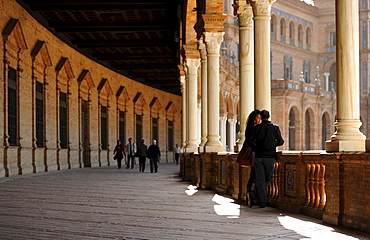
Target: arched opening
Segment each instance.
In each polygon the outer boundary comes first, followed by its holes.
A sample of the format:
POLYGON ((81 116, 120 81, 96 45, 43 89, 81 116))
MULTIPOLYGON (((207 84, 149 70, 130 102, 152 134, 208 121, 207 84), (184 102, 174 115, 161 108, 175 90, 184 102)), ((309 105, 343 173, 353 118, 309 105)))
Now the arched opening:
POLYGON ((302 48, 303 46, 303 27, 304 26, 300 25, 298 27, 298 47, 302 48))
POLYGON ((321 131, 322 137, 321 136, 322 141, 321 148, 324 149, 325 149, 325 145, 327 140, 329 140, 330 136, 330 124, 329 115, 326 111, 322 116, 322 133, 321 131))
POLYGON ((280 42, 281 42, 285 43, 286 41, 286 23, 285 19, 281 19, 280 24, 280 42))
POLYGON ((289 150, 296 150, 296 144, 295 146, 296 138, 296 119, 295 112, 292 107, 289 113, 289 150))
POLYGON ((293 45, 294 47, 295 43, 295 26, 293 22, 290 22, 289 25, 289 35, 290 45, 293 45))
POLYGON ((329 84, 329 91, 336 92, 336 63, 333 63, 330 67, 329 84))
POLYGON ((277 19, 275 15, 272 15, 270 23, 271 24, 270 28, 271 26, 271 40, 276 40, 276 31, 277 25, 276 27, 277 21, 277 19))
POLYGON ((310 28, 307 28, 306 31, 306 49, 309 50, 311 49, 311 32, 310 28))
POLYGON ((305 148, 303 149, 308 150, 315 148, 312 146, 314 143, 312 138, 314 137, 312 133, 313 129, 314 122, 313 121, 313 112, 311 109, 307 109, 305 113, 305 148))

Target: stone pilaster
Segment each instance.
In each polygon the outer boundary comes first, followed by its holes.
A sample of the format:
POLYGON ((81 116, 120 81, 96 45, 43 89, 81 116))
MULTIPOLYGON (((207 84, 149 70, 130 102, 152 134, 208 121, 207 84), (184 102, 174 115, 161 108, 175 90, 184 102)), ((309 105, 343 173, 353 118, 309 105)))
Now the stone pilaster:
POLYGON ((198 48, 200 53, 201 61, 201 140, 200 147, 201 147, 200 151, 203 152, 204 150, 203 146, 204 147, 207 141, 208 130, 207 113, 207 60, 207 52, 205 42, 204 44, 203 40, 198 42, 198 48))
POLYGON ((208 131, 207 141, 205 145, 205 152, 219 152, 224 151, 224 147, 220 141, 219 128, 219 68, 220 64, 219 61, 220 53, 219 55, 220 47, 221 43, 223 39, 224 32, 204 32, 204 39, 206 44, 207 52, 207 66, 208 84, 207 91, 208 131))
POLYGON ((185 75, 181 75, 183 76, 180 76, 180 80, 182 96, 182 147, 183 149, 186 145, 187 135, 187 107, 186 103, 187 97, 186 99, 187 94, 186 87, 185 75))
POLYGON ((200 58, 187 58, 185 62, 186 66, 188 70, 187 72, 188 76, 187 80, 188 100, 188 112, 187 116, 188 122, 187 126, 188 130, 188 141, 186 145, 186 152, 198 152, 197 135, 197 108, 198 110, 197 103, 198 98, 197 95, 197 89, 198 69, 200 62, 200 58))
POLYGON ((255 63, 254 67, 255 71, 255 108, 260 110, 264 109, 271 110, 271 92, 270 69, 270 23, 271 5, 277 0, 246 0, 252 7, 254 15, 254 26, 255 32, 254 37, 255 49, 255 63))
POLYGON ((249 113, 254 110, 254 42, 253 15, 253 11, 251 5, 246 3, 246 1, 235 1, 235 4, 233 4, 235 14, 238 18, 239 22, 239 43, 240 47, 239 54, 239 67, 240 83, 239 87, 240 105, 240 127, 239 138, 237 142, 237 146, 239 151, 241 149, 245 139, 245 134, 246 124, 249 113))
POLYGON ((227 143, 226 139, 226 135, 227 129, 226 130, 227 116, 223 114, 222 114, 219 119, 220 129, 221 137, 221 141, 222 143, 225 147, 226 148, 227 143))
POLYGON ((328 152, 347 151, 365 151, 365 141, 366 137, 359 131, 361 125, 360 116, 359 73, 359 59, 358 55, 359 49, 359 31, 358 20, 359 16, 358 9, 358 4, 356 1, 336 0, 336 27, 337 47, 336 51, 337 67, 337 120, 334 125, 336 126, 337 130, 331 138, 326 144, 326 149, 328 152))

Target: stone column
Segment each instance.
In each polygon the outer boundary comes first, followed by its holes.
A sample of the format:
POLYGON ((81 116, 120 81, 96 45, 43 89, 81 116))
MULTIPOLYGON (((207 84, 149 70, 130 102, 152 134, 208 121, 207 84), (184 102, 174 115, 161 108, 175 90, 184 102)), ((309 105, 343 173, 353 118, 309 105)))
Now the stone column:
POLYGON ((236 125, 237 119, 233 119, 229 118, 228 121, 229 123, 228 128, 229 126, 228 130, 230 138, 228 143, 229 147, 230 151, 229 149, 230 152, 234 152, 234 147, 236 136, 235 137, 236 133, 236 125))
POLYGON ((200 151, 204 153, 204 147, 207 141, 208 130, 207 115, 207 90, 208 92, 207 85, 207 53, 205 44, 203 41, 199 41, 198 44, 198 48, 200 52, 201 62, 201 136, 200 151))
POLYGON ((359 16, 358 9, 358 1, 336 0, 336 19, 337 47, 336 51, 337 67, 337 120, 334 125, 336 126, 337 130, 326 143, 326 151, 330 152, 349 151, 365 151, 365 136, 359 130, 361 125, 360 116, 359 75, 359 59, 358 55, 359 49, 359 29, 358 20, 359 16))
POLYGON ((185 148, 186 144, 187 136, 187 106, 186 104, 187 100, 186 95, 187 97, 186 86, 185 75, 181 75, 183 76, 180 76, 181 89, 182 95, 182 148, 185 148))
POLYGON ((187 116, 188 122, 187 121, 188 133, 188 137, 186 147, 186 152, 198 152, 197 135, 197 101, 198 103, 197 90, 198 69, 200 62, 200 58, 186 58, 185 64, 188 70, 187 72, 188 76, 187 80, 188 100, 188 112, 187 116))
POLYGON ((220 116, 219 120, 220 128, 221 138, 221 142, 225 147, 225 149, 227 144, 226 137, 226 130, 227 132, 226 126, 227 120, 227 116, 220 116))
POLYGON ((220 141, 219 128, 219 88, 219 68, 220 46, 223 38, 224 32, 204 32, 204 39, 206 44, 207 52, 207 67, 208 83, 207 92, 208 130, 207 141, 205 145, 205 152, 220 152, 224 151, 224 147, 220 141))
POLYGON ((324 74, 325 78, 325 91, 329 91, 329 79, 330 73, 329 72, 325 72, 324 74))
POLYGON ((245 134, 246 124, 249 113, 254 110, 254 38, 253 23, 252 19, 253 15, 253 11, 251 5, 246 3, 246 1, 235 1, 235 4, 233 4, 234 9, 235 9, 234 13, 238 16, 239 22, 239 44, 240 48, 239 53, 239 73, 240 83, 239 87, 240 111, 240 127, 239 138, 237 141, 237 147, 240 151, 245 139, 245 134))
POLYGON ((271 5, 277 0, 247 0, 247 3, 251 4, 253 9, 254 17, 254 25, 255 29, 254 42, 255 46, 254 50, 255 56, 255 63, 254 67, 255 71, 255 108, 260 110, 264 109, 271 110, 271 92, 270 69, 270 21, 271 5))

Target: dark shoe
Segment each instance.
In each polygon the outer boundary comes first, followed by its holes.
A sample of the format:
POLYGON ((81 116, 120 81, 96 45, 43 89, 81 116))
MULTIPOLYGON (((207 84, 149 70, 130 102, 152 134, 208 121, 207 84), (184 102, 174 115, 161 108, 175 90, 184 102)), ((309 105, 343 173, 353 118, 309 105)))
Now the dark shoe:
POLYGON ((129 167, 126 167, 126 169, 129 169, 129 167))
POLYGON ((266 205, 265 204, 261 204, 260 203, 259 208, 265 208, 266 205))
POLYGON ((246 202, 247 206, 251 208, 252 206, 252 198, 249 192, 247 195, 247 197, 246 202))
POLYGON ((256 194, 253 192, 249 192, 248 195, 249 198, 251 203, 250 202, 251 206, 255 205, 255 206, 259 204, 258 200, 257 199, 256 194))

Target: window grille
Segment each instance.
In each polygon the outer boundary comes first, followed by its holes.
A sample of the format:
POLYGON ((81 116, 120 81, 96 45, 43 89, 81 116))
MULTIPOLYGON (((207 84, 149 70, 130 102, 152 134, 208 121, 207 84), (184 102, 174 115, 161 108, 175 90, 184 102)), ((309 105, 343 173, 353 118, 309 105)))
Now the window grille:
POLYGON ((119 111, 119 141, 120 139, 123 144, 125 141, 125 113, 124 111, 119 111))
POLYGON ((158 119, 156 118, 152 118, 152 139, 156 139, 157 141, 157 145, 158 143, 158 119))
POLYGON ((60 92, 60 107, 59 105, 60 111, 59 115, 60 121, 59 127, 60 135, 60 146, 62 149, 66 149, 68 146, 68 141, 67 122, 67 94, 62 92, 60 92))
POLYGON ((168 121, 168 149, 169 151, 173 151, 174 145, 174 130, 173 121, 168 121))
POLYGON ((107 150, 107 136, 108 138, 107 131, 107 108, 105 106, 101 106, 101 146, 102 150, 107 150))
POLYGON ((139 143, 141 142, 142 136, 142 116, 140 115, 136 115, 136 142, 139 143))
POLYGON ((17 71, 13 68, 9 67, 8 72, 8 126, 9 144, 12 146, 17 146, 18 144, 18 120, 17 116, 18 110, 17 89, 17 71))
POLYGON ((36 143, 37 147, 44 147, 44 94, 43 87, 44 89, 43 83, 37 82, 36 83, 36 139, 37 139, 36 143))

